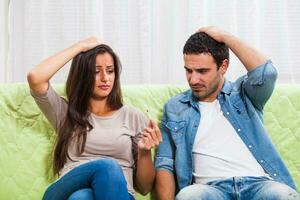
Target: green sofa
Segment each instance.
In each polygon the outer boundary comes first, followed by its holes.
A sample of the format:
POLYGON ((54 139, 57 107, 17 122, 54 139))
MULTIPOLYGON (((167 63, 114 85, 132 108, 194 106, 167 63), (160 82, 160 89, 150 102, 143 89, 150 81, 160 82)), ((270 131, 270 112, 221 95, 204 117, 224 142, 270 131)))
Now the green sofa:
MULTIPOLYGON (((29 93, 29 89, 27 84, 19 83, 21 84, 0 84, 0 192, 0 200, 40 200, 45 189, 56 178, 52 176, 51 164, 51 152, 55 136, 54 131, 36 105, 29 93)), ((278 85, 275 90, 265 109, 265 123, 271 137, 293 176, 298 188, 300 188, 300 85, 278 85)), ((145 85, 141 86, 127 85, 123 87, 123 95, 124 103, 135 106, 145 113, 148 117, 159 121, 162 115, 163 107, 164 103, 172 96, 180 92, 185 90, 188 86, 155 85, 145 85)), ((55 85, 56 90, 61 94, 64 94, 62 85, 55 85)), ((150 195, 144 196, 138 195, 139 200, 146 199, 150 199, 150 195)))

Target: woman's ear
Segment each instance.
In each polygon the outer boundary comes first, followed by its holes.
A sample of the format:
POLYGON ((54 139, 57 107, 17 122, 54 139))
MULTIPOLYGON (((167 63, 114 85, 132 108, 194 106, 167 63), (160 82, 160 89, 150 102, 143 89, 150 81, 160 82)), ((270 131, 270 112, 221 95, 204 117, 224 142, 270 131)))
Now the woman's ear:
POLYGON ((224 59, 222 62, 222 63, 219 69, 223 76, 225 74, 228 68, 229 64, 229 60, 228 59, 224 59))

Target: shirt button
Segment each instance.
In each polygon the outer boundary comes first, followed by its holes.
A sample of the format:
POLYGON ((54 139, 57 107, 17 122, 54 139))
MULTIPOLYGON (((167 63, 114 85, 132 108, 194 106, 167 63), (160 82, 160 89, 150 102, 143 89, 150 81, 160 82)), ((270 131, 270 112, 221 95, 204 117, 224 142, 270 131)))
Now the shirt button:
POLYGON ((231 113, 228 112, 225 114, 229 115, 231 113))
POLYGON ((272 175, 277 176, 277 174, 275 173, 272 175))
POLYGON ((240 130, 242 129, 238 129, 238 132, 242 131, 240 130))
POLYGON ((252 148, 252 145, 248 145, 249 148, 252 148))
POLYGON ((262 163, 265 161, 261 160, 259 161, 262 163))
POLYGON ((173 128, 176 130, 177 130, 177 127, 173 128))

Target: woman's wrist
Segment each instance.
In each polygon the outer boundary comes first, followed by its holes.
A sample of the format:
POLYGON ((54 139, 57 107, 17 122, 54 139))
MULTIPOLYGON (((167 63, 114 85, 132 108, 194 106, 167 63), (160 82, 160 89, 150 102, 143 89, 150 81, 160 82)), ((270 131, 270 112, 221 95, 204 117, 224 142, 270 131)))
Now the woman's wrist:
POLYGON ((85 48, 84 49, 84 45, 82 45, 82 44, 80 41, 71 46, 71 48, 73 48, 79 53, 83 52, 85 48))
POLYGON ((138 154, 139 158, 141 156, 147 156, 151 155, 151 148, 150 150, 144 149, 138 149, 138 154))

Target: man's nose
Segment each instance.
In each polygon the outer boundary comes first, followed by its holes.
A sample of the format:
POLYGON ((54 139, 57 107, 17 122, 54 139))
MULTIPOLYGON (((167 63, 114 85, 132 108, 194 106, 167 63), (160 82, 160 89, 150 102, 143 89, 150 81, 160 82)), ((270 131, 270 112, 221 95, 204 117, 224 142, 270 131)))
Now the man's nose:
POLYGON ((196 84, 198 82, 199 78, 199 76, 194 72, 193 71, 190 75, 190 81, 189 79, 190 84, 196 84))

